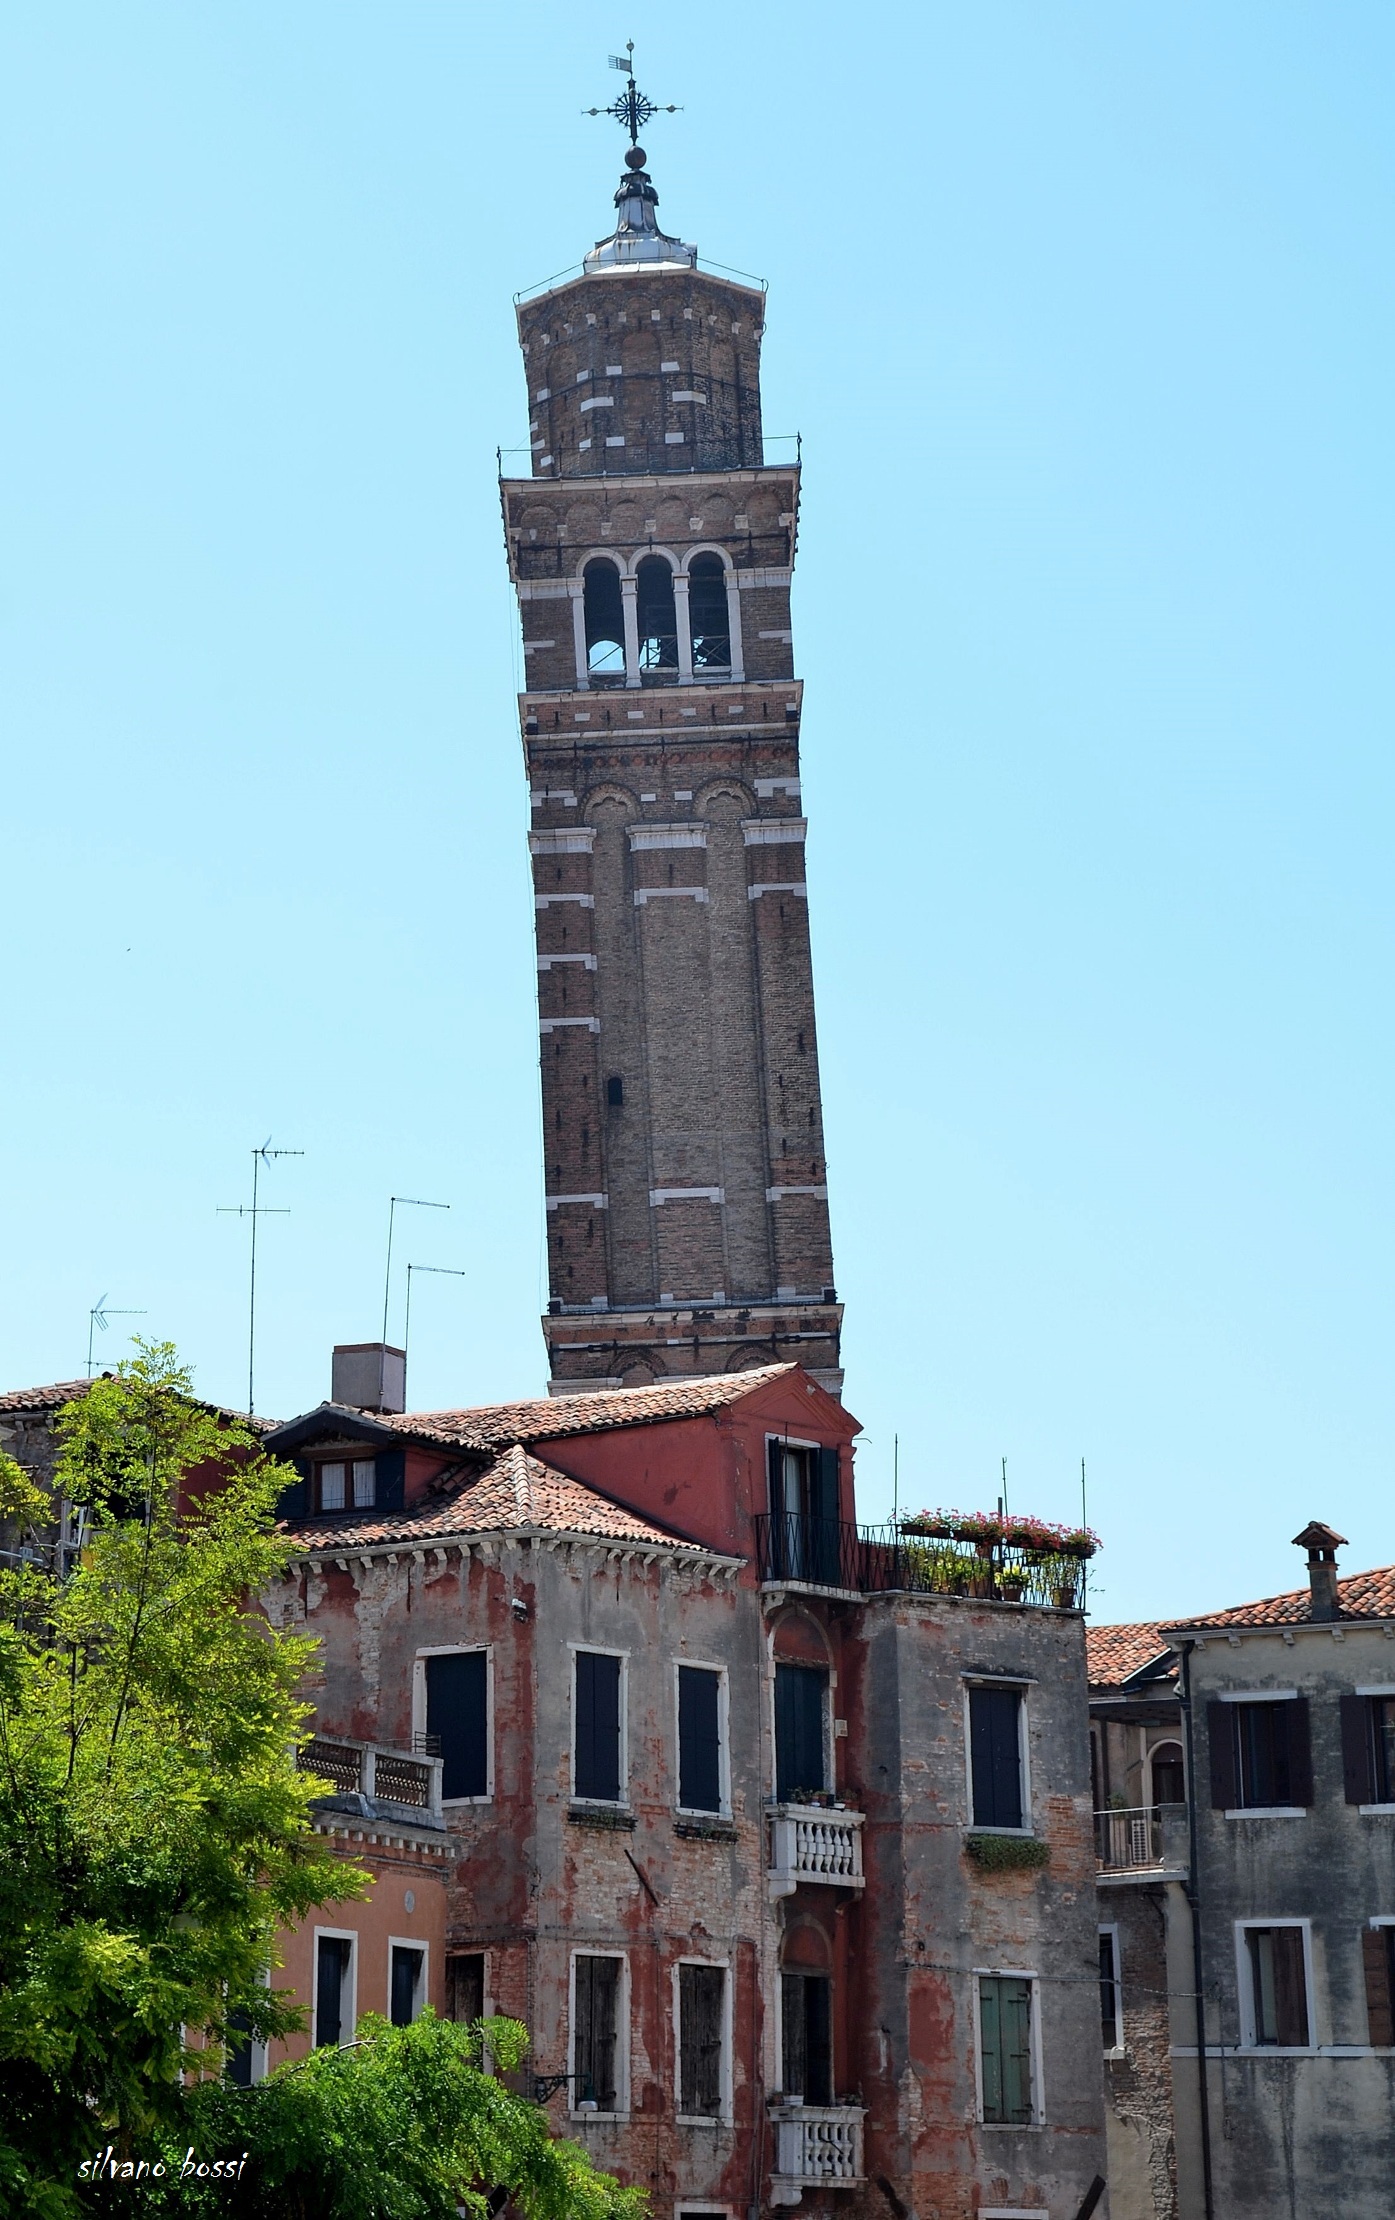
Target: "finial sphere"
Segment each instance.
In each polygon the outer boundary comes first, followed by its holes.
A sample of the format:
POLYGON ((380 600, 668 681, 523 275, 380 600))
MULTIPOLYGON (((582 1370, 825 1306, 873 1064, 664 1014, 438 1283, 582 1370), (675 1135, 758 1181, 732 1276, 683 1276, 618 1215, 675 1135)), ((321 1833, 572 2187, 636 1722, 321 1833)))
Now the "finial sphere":
POLYGON ((624 158, 627 165, 634 169, 641 169, 645 166, 647 159, 645 150, 640 146, 636 144, 626 150, 624 158))

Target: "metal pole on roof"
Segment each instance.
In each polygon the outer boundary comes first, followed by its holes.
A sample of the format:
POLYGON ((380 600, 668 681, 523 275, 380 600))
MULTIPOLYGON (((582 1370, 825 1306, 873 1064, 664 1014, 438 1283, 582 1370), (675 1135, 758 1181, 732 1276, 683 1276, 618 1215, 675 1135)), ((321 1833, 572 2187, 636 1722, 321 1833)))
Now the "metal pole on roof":
POLYGON ((272 1148, 269 1135, 265 1143, 252 1149, 253 1165, 252 1201, 250 1206, 219 1206, 218 1213, 251 1218, 249 1302, 248 1416, 254 1412, 254 1372, 257 1228, 260 1215, 290 1215, 288 1208, 258 1205, 259 1172, 262 1165, 285 1156, 303 1156, 305 1152, 298 1149, 272 1148))
POLYGON ((407 1282, 406 1313, 404 1327, 404 1405, 405 1401, 405 1382, 409 1350, 411 1298, 411 1280, 413 1272, 424 1273, 440 1276, 471 1276, 465 1269, 433 1267, 409 1263, 407 1267, 407 1282))
POLYGON ((86 1367, 87 1379, 91 1379, 94 1365, 93 1350, 94 1328, 106 1332, 109 1319, 114 1316, 147 1315, 143 1309, 108 1309, 107 1299, 104 1294, 90 1309, 86 1367))
POLYGON ((395 1207, 426 1207, 447 1211, 451 1208, 450 1204, 422 1199, 392 1196, 390 1200, 382 1334, 382 1343, 387 1344, 389 1311, 391 1261, 395 1207))

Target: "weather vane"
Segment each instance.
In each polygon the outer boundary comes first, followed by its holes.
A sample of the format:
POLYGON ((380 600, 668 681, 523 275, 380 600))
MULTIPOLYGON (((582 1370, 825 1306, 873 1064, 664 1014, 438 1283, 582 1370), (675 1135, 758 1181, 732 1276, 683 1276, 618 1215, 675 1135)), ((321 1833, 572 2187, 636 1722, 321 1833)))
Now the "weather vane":
POLYGON ((582 112, 594 117, 604 113, 613 116, 628 131, 631 145, 637 145, 641 128, 656 114, 682 112, 676 107, 653 103, 637 89, 633 71, 634 41, 627 41, 626 56, 609 56, 610 66, 626 75, 628 82, 625 90, 615 101, 605 108, 594 107, 582 112))

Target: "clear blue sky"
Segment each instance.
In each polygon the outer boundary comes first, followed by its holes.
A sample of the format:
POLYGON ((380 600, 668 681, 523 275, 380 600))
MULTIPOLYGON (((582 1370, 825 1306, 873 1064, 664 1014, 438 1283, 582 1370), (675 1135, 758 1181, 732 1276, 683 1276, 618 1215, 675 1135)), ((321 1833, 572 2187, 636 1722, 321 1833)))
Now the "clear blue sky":
POLYGON ((1347 1567, 1392 1560, 1391 779, 1393 77, 1395 18, 1385 0, 1010 0, 605 13, 575 6, 55 0, 6 11, 0 38, 4 1120, 0 1385, 80 1373, 90 1304, 103 1293, 182 1346, 207 1394, 236 1401, 245 1386, 245 1227, 215 1210, 245 1198, 254 1141, 304 1148, 270 1175, 257 1403, 290 1414, 327 1394, 330 1343, 377 1333, 389 1193, 450 1201, 402 1222, 397 1255, 469 1273, 415 1283, 412 1401, 430 1406, 540 1390, 542 1259, 531 903, 494 449, 527 437, 510 295, 573 262, 606 225, 621 133, 579 112, 619 88, 605 55, 633 35, 646 90, 684 105, 648 138, 665 219, 709 255, 770 279, 766 423, 805 435, 806 478, 796 613, 834 1236, 865 1514, 886 1510, 897 1431, 903 1503, 991 1502, 1003 1454, 1015 1506, 1069 1516, 1087 1456, 1104 1617, 1174 1614, 1297 1583, 1289 1535, 1316 1514, 1351 1536, 1347 1567))

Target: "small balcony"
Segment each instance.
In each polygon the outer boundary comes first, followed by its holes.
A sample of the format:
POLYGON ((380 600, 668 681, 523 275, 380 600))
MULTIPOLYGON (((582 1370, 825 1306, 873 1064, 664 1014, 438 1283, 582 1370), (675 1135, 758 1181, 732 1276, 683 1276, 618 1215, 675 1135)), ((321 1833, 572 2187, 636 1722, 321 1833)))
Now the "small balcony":
POLYGON ((797 2205, 806 2187, 857 2187, 863 2180, 863 2108, 855 2106, 808 2106, 787 2099, 771 2108, 776 2142, 771 2201, 775 2205, 797 2205))
POLYGON ((760 1578, 763 1586, 825 1589, 858 1596, 892 1593, 951 1595, 970 1599, 1060 1609, 1079 1609, 1084 1601, 1085 1565, 1075 1556, 994 1542, 980 1544, 951 1537, 930 1539, 895 1525, 865 1527, 788 1512, 756 1515, 753 1521, 760 1578))
POLYGON ((1096 1857, 1100 1881, 1186 1879, 1189 1867, 1187 1809, 1182 1805, 1159 1806, 1103 1810, 1095 1814, 1096 1857))
POLYGON ((778 1804, 769 1809, 770 1855, 768 1886, 772 1900, 790 1894, 802 1883, 860 1890, 865 1886, 862 1864, 861 1832, 865 1815, 855 1811, 800 1804, 778 1804))
POLYGON ((331 1781, 335 1793, 324 1801, 338 1808, 363 1809, 370 1816, 381 1810, 384 1814, 435 1829, 444 1827, 441 1803, 442 1760, 437 1755, 407 1754, 391 1747, 341 1738, 316 1736, 297 1753, 297 1767, 331 1781))

